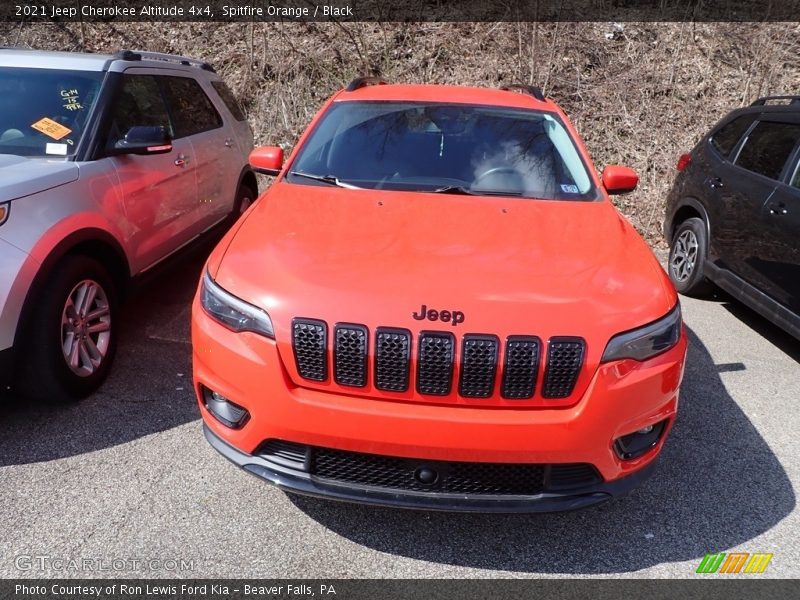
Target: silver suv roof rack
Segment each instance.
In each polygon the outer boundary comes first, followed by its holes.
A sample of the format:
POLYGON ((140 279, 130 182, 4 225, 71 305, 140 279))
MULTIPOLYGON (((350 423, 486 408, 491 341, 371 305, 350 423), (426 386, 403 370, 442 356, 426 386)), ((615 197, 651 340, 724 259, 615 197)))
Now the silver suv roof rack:
POLYGON ((783 95, 779 96, 770 96, 762 97, 754 101, 750 106, 761 106, 765 105, 768 101, 779 100, 790 100, 789 105, 800 104, 800 96, 792 95, 783 95))
POLYGON ((182 56, 170 54, 147 51, 136 50, 132 51, 128 50, 123 50, 116 55, 124 60, 152 60, 168 62, 195 67, 212 72, 216 72, 210 63, 200 60, 182 56))

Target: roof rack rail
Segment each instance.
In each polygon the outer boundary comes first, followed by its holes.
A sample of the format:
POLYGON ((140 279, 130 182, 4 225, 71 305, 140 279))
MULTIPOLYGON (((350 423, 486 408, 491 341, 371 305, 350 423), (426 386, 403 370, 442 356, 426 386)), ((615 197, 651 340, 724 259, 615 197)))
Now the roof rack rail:
POLYGON ((792 95, 782 95, 778 96, 770 96, 762 97, 754 101, 750 106, 761 106, 765 105, 768 101, 777 100, 790 100, 789 104, 800 104, 800 96, 792 95))
POLYGON ((507 91, 513 91, 525 93, 532 95, 536 99, 541 101, 545 101, 545 97, 543 93, 540 88, 533 86, 522 84, 509 84, 507 85, 501 86, 500 90, 507 91))
POLYGON ((112 55, 114 57, 122 60, 131 61, 141 61, 141 55, 130 50, 121 50, 112 55))
POLYGON ((119 52, 115 55, 124 60, 152 60, 168 62, 200 68, 207 71, 216 72, 212 65, 204 61, 178 55, 138 50, 133 51, 129 50, 124 50, 119 52))
POLYGON ((381 78, 376 76, 367 76, 363 77, 358 77, 352 80, 346 88, 345 88, 347 92, 352 92, 369 85, 387 85, 387 82, 381 78))

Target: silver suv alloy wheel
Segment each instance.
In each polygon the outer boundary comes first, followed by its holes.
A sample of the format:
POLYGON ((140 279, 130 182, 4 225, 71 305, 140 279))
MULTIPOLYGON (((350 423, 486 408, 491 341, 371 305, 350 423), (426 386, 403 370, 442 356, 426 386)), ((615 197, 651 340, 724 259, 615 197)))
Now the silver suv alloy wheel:
POLYGON ((69 294, 62 311, 61 330, 61 346, 64 358, 72 372, 82 377, 92 375, 100 366, 107 355, 111 336, 111 319, 107 294, 98 282, 87 279, 78 283, 69 294))

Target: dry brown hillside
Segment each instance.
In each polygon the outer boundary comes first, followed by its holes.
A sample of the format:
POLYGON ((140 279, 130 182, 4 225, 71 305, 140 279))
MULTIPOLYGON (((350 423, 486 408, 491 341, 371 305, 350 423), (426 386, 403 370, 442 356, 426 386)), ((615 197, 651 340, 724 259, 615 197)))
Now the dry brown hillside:
POLYGON ((800 92, 800 24, 664 23, 386 23, 122 24, 79 23, 22 25, 1 23, 0 45, 101 52, 130 48, 179 53, 211 61, 247 106, 258 142, 291 146, 325 97, 358 74, 378 74, 391 81, 450 83, 489 86, 518 81, 538 85, 567 110, 584 138, 599 168, 606 163, 624 163, 636 168, 642 181, 639 190, 618 200, 618 206, 651 241, 659 241, 664 198, 673 178, 676 158, 729 109, 746 104, 761 95, 800 92))

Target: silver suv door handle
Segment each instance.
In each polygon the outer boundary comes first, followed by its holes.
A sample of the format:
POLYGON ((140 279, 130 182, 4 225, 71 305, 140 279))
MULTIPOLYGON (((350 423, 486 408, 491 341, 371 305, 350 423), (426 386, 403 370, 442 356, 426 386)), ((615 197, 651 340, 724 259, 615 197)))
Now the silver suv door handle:
POLYGON ((189 159, 189 157, 183 154, 179 154, 177 158, 175 159, 174 164, 177 166, 181 167, 185 166, 189 159))

